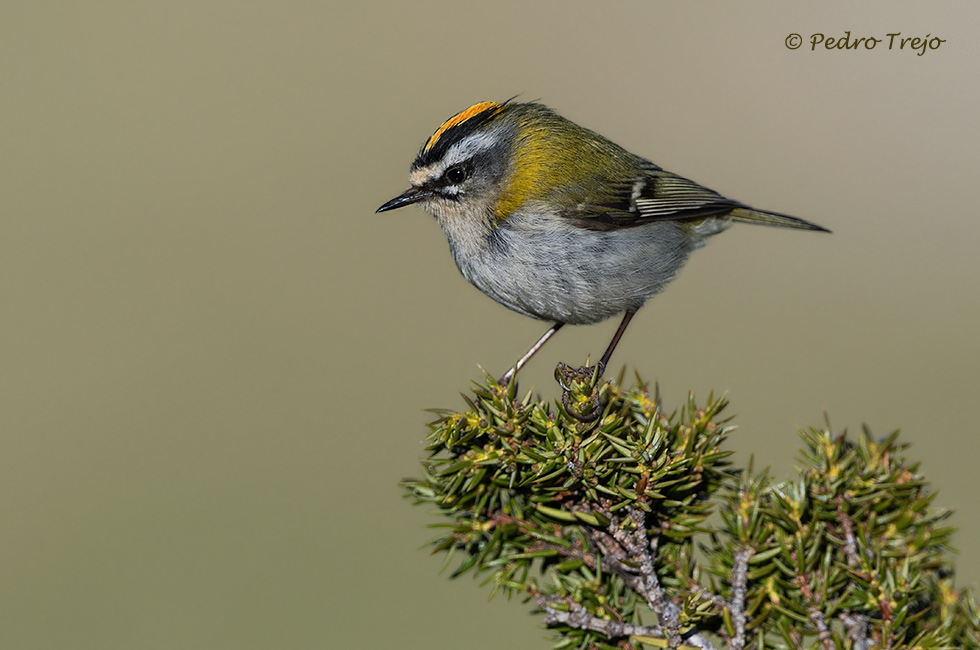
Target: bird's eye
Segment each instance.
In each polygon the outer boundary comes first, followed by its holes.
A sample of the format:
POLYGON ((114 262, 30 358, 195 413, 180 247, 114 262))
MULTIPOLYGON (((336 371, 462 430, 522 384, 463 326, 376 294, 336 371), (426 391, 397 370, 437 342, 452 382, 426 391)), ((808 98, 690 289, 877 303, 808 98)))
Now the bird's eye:
POLYGON ((455 166, 448 169, 445 173, 445 177, 451 184, 456 185, 461 183, 466 179, 467 175, 466 170, 460 166, 455 166))

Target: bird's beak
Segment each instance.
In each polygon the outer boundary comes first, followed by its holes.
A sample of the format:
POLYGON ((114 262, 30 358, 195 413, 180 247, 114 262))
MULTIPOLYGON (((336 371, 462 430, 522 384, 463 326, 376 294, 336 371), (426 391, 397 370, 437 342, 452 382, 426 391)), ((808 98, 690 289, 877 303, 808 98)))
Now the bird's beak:
POLYGON ((422 201, 428 198, 432 195, 432 191, 419 187, 412 187, 400 195, 386 203, 376 210, 377 213, 391 210, 422 201))

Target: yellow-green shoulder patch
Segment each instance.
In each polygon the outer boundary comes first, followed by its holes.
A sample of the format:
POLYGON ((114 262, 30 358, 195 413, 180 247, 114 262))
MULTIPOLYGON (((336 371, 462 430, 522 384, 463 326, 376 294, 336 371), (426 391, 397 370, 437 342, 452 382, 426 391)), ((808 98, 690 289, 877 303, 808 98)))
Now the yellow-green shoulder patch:
POLYGON ((422 150, 423 153, 428 152, 437 142, 444 133, 474 117, 489 111, 491 116, 503 108, 503 104, 490 101, 485 101, 476 104, 455 115, 442 124, 428 140, 422 150))

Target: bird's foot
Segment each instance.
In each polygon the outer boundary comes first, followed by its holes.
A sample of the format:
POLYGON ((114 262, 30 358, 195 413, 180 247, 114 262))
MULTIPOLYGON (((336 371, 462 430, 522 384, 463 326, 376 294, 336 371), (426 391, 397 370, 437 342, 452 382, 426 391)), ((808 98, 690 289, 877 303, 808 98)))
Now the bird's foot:
POLYGON ((555 377, 563 390, 562 403, 569 415, 582 422, 591 422, 598 418, 602 411, 603 405, 600 399, 599 381, 604 369, 604 364, 574 368, 564 363, 559 363, 555 370, 555 377))

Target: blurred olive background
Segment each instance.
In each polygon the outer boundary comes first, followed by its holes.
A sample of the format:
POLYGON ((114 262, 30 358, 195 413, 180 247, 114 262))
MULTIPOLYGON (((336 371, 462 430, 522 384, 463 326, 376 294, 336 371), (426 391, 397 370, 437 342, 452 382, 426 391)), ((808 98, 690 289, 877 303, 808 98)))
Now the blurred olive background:
MULTIPOLYGON (((417 472, 429 407, 459 407, 471 380, 503 372, 547 327, 494 304, 459 276, 437 224, 416 207, 376 216, 375 208, 407 187, 407 169, 419 146, 445 118, 480 100, 537 99, 674 171, 750 204, 807 218, 833 229, 833 235, 740 226, 713 240, 635 320, 612 362, 659 384, 669 409, 688 393, 728 392, 739 426, 731 447, 788 478, 795 461, 798 425, 870 426, 879 436, 899 427, 960 527, 959 583, 980 579, 976 414, 980 372, 980 221, 973 197, 980 168, 976 2, 654 2, 333 3, 216 1, 8 3, 0 12, 0 441, 0 648, 326 648, 380 645, 403 648, 547 648, 549 634, 518 602, 492 601, 474 580, 450 581, 423 549, 431 514, 402 500, 398 481, 417 472), (938 51, 790 51, 783 42, 790 33, 841 35, 941 36, 938 51)), ((522 386, 554 397, 553 365, 601 354, 617 323, 563 330, 522 375, 522 386)))

